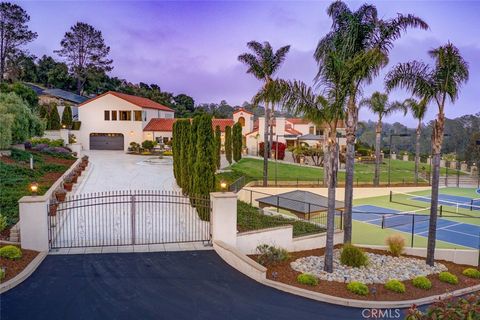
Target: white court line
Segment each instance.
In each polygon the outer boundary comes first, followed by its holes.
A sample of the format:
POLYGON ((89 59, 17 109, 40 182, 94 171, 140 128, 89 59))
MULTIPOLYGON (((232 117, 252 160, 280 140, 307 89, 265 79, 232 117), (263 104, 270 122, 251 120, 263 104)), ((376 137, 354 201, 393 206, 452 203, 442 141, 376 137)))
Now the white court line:
MULTIPOLYGON (((447 228, 458 225, 462 225, 464 223, 457 223, 455 224, 440 228, 437 229, 437 231, 440 230, 444 230, 450 232, 452 232, 468 236, 476 238, 478 236, 470 234, 458 231, 452 230, 450 230, 447 228)), ((421 234, 427 234, 428 232, 427 230, 426 232, 418 233, 421 234)))

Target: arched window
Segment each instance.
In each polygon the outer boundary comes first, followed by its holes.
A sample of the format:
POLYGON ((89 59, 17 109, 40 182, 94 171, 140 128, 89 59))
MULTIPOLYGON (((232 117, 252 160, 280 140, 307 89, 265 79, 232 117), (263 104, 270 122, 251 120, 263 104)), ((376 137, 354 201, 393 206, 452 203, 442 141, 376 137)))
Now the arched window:
POLYGON ((241 126, 244 127, 245 125, 245 118, 243 117, 239 117, 238 120, 238 124, 239 122, 241 126))

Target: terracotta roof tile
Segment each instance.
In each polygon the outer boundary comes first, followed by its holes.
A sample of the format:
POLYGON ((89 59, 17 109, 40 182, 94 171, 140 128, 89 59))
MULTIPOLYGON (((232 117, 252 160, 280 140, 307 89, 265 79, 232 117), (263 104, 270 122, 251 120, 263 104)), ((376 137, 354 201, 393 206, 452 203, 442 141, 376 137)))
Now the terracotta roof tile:
MULTIPOLYGON (((173 131, 173 125, 179 118, 154 118, 150 120, 150 121, 142 131, 163 131, 168 132, 173 131)), ((224 132, 226 126, 233 126, 235 122, 231 119, 212 119, 212 128, 215 129, 217 125, 220 126, 221 132, 224 132)))
POLYGON ((146 98, 112 91, 109 91, 104 93, 86 101, 78 105, 81 106, 85 105, 97 99, 110 94, 143 108, 155 109, 160 110, 174 112, 174 110, 168 107, 146 98))
POLYGON ((236 109, 235 110, 233 113, 234 114, 239 112, 243 112, 246 113, 254 115, 253 114, 253 113, 247 110, 242 107, 236 109))

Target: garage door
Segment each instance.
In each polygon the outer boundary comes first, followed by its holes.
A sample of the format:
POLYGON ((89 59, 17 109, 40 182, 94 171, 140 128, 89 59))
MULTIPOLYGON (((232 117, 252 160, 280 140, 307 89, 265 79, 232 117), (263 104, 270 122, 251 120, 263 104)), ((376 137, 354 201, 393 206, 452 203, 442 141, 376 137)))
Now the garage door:
POLYGON ((91 133, 90 136, 90 150, 124 150, 124 138, 123 134, 115 133, 91 133))

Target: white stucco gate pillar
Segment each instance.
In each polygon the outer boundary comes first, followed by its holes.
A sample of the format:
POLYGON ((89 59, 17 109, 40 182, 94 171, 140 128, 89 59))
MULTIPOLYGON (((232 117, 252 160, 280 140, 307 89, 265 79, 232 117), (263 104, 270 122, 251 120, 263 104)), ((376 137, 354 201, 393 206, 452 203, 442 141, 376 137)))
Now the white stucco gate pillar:
POLYGON ((209 194, 212 204, 211 226, 212 236, 212 241, 218 240, 234 247, 236 247, 237 233, 237 195, 232 192, 214 192, 209 194))
POLYGON ((48 197, 44 196, 24 196, 19 201, 20 234, 21 245, 22 249, 26 249, 38 251, 49 251, 48 223, 48 217, 47 213, 48 201, 48 197))

